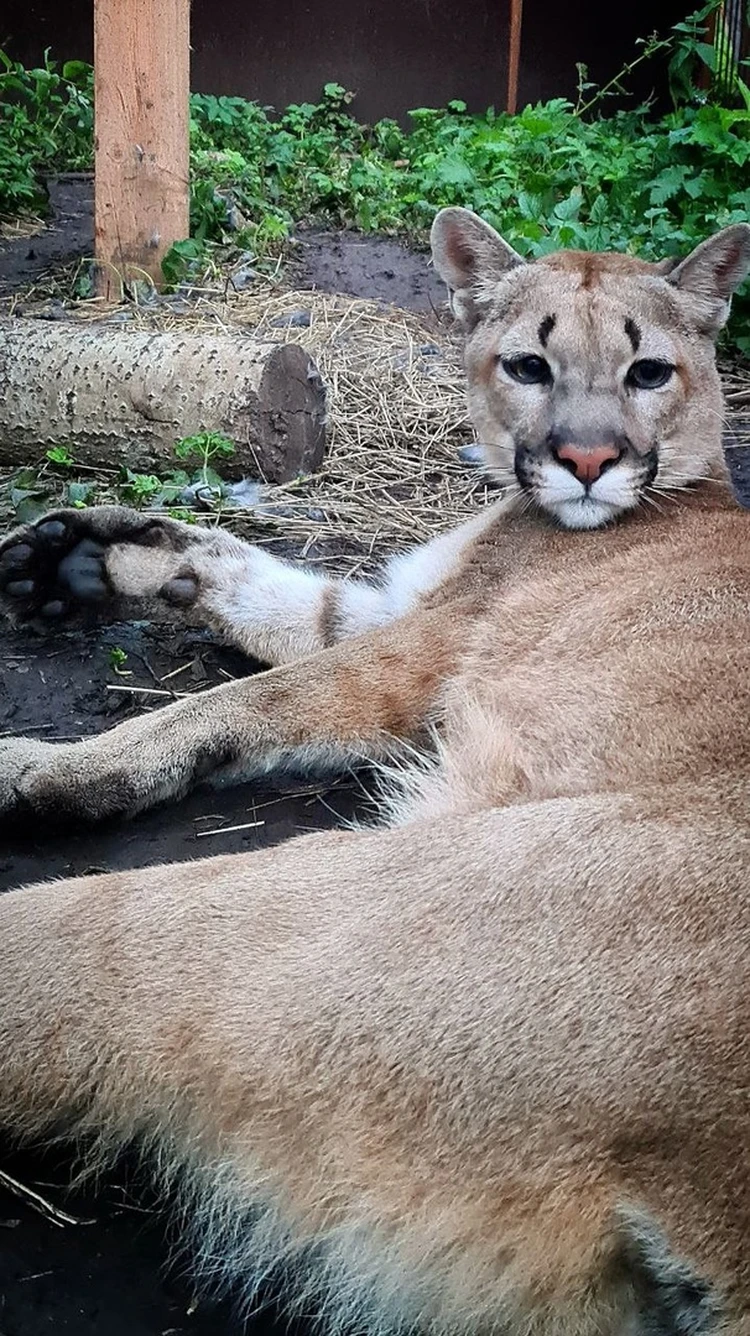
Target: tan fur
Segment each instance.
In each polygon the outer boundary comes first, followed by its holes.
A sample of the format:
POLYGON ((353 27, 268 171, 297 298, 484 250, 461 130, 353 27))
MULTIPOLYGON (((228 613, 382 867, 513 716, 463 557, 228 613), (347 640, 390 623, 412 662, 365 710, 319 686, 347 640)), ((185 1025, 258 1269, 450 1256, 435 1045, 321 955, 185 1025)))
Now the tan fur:
POLYGON ((605 526, 594 504, 576 534, 551 521, 533 477, 461 533, 391 564, 379 585, 352 589, 298 574, 232 539, 113 510, 54 520, 55 530, 22 530, 0 549, 5 604, 49 597, 29 549, 66 543, 58 589, 81 593, 80 534, 96 537, 109 589, 189 600, 232 638, 284 666, 177 703, 76 746, 16 740, 0 744, 0 809, 10 818, 129 812, 182 792, 202 775, 221 782, 281 765, 341 765, 372 758, 384 765, 383 817, 376 828, 304 837, 263 853, 33 887, 0 899, 0 1119, 28 1134, 63 1123, 103 1154, 134 1138, 154 1152, 159 1173, 183 1181, 203 1264, 252 1290, 270 1268, 335 1327, 585 1335, 750 1332, 750 895, 750 525, 721 476, 720 401, 711 343, 748 258, 750 230, 729 229, 677 268, 656 270, 622 257, 555 257, 527 267, 474 215, 450 209, 437 220, 432 249, 466 327, 471 405, 493 465, 511 479, 510 449, 548 463, 562 404, 583 444, 605 428, 624 440, 633 502, 605 526), (628 365, 668 347, 676 369, 654 406, 628 388, 628 365), (552 379, 543 390, 507 380, 496 351, 548 357, 552 379), (637 481, 644 448, 659 455, 657 475, 637 481), (6 572, 29 574, 22 594, 6 572))

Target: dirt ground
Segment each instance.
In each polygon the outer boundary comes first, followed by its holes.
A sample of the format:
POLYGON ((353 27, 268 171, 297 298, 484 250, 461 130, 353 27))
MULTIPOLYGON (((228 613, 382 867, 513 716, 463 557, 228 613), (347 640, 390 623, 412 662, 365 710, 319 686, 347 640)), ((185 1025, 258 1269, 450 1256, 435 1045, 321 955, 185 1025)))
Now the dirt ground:
POLYGON ((76 261, 93 255, 94 224, 93 181, 86 175, 70 174, 51 179, 48 183, 49 202, 51 211, 50 225, 36 235, 0 242, 0 298, 7 297, 35 283, 42 277, 76 261))
MULTIPOLYGON (((293 273, 297 287, 386 301, 408 309, 427 311, 438 307, 445 298, 445 288, 427 262, 428 257, 395 239, 379 236, 365 237, 351 232, 299 229, 293 253, 293 273)), ((43 280, 57 270, 93 255, 94 235, 93 204, 93 182, 87 175, 69 174, 50 179, 48 187, 53 224, 37 235, 0 242, 0 300, 43 280)), ((53 304, 47 314, 53 319, 56 311, 53 304)))
MULTIPOLYGON (((0 1185, 0 1336, 42 1336, 50 1332, 84 1336, 235 1336, 291 1331, 270 1309, 242 1324, 230 1305, 202 1301, 193 1312, 190 1279, 168 1261, 170 1250, 165 1217, 142 1186, 127 1186, 127 1165, 102 1187, 94 1200, 68 1192, 71 1169, 65 1158, 23 1153, 0 1144, 0 1169, 40 1192, 57 1206, 94 1223, 62 1226, 44 1218, 0 1185)), ((146 620, 96 625, 46 640, 0 627, 0 733, 27 732, 48 739, 77 737, 104 729, 136 709, 164 704, 166 691, 197 690, 253 670, 243 657, 217 645, 204 632, 146 620), (109 656, 113 647, 126 651, 125 676, 115 673, 109 656)), ((38 879, 198 857, 270 845, 302 830, 326 827, 366 806, 365 790, 355 782, 324 792, 281 793, 247 787, 215 793, 203 789, 176 806, 92 831, 73 830, 49 836, 27 832, 0 845, 0 891, 38 879), (248 826, 222 834, 224 827, 248 826)), ((424 257, 389 239, 306 232, 297 249, 295 281, 302 286, 377 298, 424 311, 444 296, 424 257)), ((0 299, 53 279, 61 268, 91 255, 93 244, 92 186, 88 178, 63 177, 49 183, 54 224, 36 236, 0 242, 0 299)), ((44 311, 48 319, 65 310, 54 297, 44 311)))

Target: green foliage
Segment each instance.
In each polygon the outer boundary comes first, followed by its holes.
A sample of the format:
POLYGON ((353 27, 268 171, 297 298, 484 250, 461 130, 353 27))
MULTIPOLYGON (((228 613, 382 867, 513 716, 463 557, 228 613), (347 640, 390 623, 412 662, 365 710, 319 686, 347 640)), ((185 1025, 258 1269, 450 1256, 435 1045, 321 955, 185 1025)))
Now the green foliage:
POLYGON ((362 227, 394 230, 407 223, 399 196, 403 165, 395 166, 403 153, 407 138, 394 121, 382 121, 372 128, 359 124, 347 111, 353 96, 336 83, 326 84, 320 103, 291 104, 280 118, 273 120, 265 108, 236 99, 193 96, 191 127, 193 159, 193 207, 196 231, 201 226, 205 237, 216 238, 231 220, 239 234, 238 243, 260 255, 277 251, 296 220, 312 216, 362 227))
POLYGON ((46 459, 51 463, 62 468, 69 468, 73 466, 74 461, 67 446, 64 445, 52 447, 46 451, 46 459))
POLYGON ((175 467, 162 476, 137 472, 123 467, 116 489, 118 499, 138 508, 168 509, 175 518, 187 518, 191 512, 179 504, 186 496, 195 495, 199 490, 204 504, 216 504, 222 500, 226 490, 226 484, 210 465, 211 461, 233 456, 235 449, 234 444, 219 432, 203 432, 183 438, 174 444, 174 453, 177 459, 199 465, 191 471, 175 467))
POLYGON ((174 449, 175 456, 182 460, 197 458, 201 460, 203 467, 207 466, 210 460, 220 456, 229 457, 233 456, 235 451, 234 443, 228 438, 219 432, 204 432, 182 438, 175 444, 174 449))
POLYGON ((158 475, 135 472, 126 467, 122 471, 122 477, 120 481, 120 492, 124 501, 138 508, 155 502, 163 490, 164 484, 158 475))
POLYGON ((128 673, 123 673, 124 666, 128 660, 128 655, 126 651, 118 646, 110 646, 108 653, 108 662, 113 671, 119 675, 131 675, 128 673))
POLYGON ((40 184, 41 175, 57 170, 81 170, 90 167, 93 154, 93 70, 83 61, 68 61, 60 68, 45 51, 43 66, 27 70, 0 49, 0 214, 45 208, 45 196, 40 184))
POLYGON ((195 523, 198 511, 220 511, 229 492, 229 485, 209 464, 230 458, 236 453, 234 443, 219 432, 201 432, 175 442, 174 452, 178 461, 187 463, 189 467, 167 467, 162 475, 138 472, 126 467, 101 472, 79 465, 65 446, 51 447, 39 461, 0 481, 0 518, 17 523, 32 522, 56 506, 67 506, 82 509, 89 505, 123 503, 140 509, 159 510, 187 523, 195 523), (84 481, 77 475, 81 468, 88 475, 84 481))
POLYGON ((204 240, 190 237, 173 244, 162 261, 162 271, 166 282, 171 286, 175 286, 193 276, 198 270, 202 269, 205 256, 204 240))
POLYGON ((736 68, 732 58, 733 42, 727 28, 723 6, 719 0, 710 0, 682 22, 674 25, 669 66, 670 88, 675 105, 699 98, 705 100, 705 94, 698 89, 699 75, 709 70, 713 84, 718 61, 724 79, 728 74, 728 85, 720 90, 722 96, 744 106, 746 111, 750 111, 750 88, 740 74, 750 62, 742 60, 736 68), (712 42, 708 42, 709 22, 712 18, 714 29, 712 42))
POLYGON ((183 460, 200 460, 200 469, 192 481, 199 486, 205 499, 209 499, 214 503, 221 502, 226 493, 225 485, 221 477, 210 465, 212 460, 232 457, 235 452, 234 442, 219 432, 203 432, 183 438, 175 444, 174 451, 177 458, 183 460))
MULTIPOLYGON (((290 105, 277 119, 268 108, 237 98, 194 94, 191 99, 191 238, 175 244, 164 262, 165 277, 172 285, 194 277, 205 268, 207 243, 230 241, 260 265, 282 253, 287 235, 300 219, 424 238, 435 211, 444 205, 466 205, 484 216, 523 254, 534 258, 559 247, 628 250, 649 259, 682 253, 720 227, 750 218, 750 95, 739 76, 728 107, 714 102, 696 87, 699 69, 714 60, 706 25, 719 0, 712 0, 664 38, 648 37, 633 60, 603 88, 597 88, 580 65, 578 103, 558 99, 528 107, 514 117, 491 109, 475 116, 458 100, 443 109, 416 108, 408 132, 390 119, 363 126, 351 116, 352 95, 337 83, 326 84, 319 102, 290 105), (667 52, 675 109, 657 119, 647 105, 603 115, 611 95, 623 96, 625 79, 640 62, 667 52)), ((13 116, 33 112, 44 144, 36 151, 21 135, 17 151, 28 154, 28 190, 34 189, 30 164, 82 165, 90 151, 90 72, 83 66, 58 72, 48 59, 42 71, 23 71, 5 58, 2 79, 18 81, 9 106, 13 116), (57 147, 53 156, 49 142, 54 125, 57 147)), ((750 353, 750 300, 741 296, 735 304, 735 346, 750 353)), ((3 155, 16 150, 12 134, 0 149, 0 211, 3 206, 3 155)))

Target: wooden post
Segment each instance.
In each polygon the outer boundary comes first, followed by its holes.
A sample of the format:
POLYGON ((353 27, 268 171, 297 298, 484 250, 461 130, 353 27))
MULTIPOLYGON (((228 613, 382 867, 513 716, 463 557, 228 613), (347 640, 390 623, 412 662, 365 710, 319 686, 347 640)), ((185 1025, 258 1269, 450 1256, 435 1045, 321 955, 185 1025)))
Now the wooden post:
POLYGON ((508 63, 508 77, 506 107, 507 112, 512 115, 516 113, 517 107, 518 83, 520 58, 523 0, 510 0, 510 21, 508 63))
POLYGON ((95 251, 98 292, 109 299, 120 300, 123 281, 134 283, 147 277, 161 284, 161 259, 173 243, 189 235, 189 0, 95 0, 95 251))

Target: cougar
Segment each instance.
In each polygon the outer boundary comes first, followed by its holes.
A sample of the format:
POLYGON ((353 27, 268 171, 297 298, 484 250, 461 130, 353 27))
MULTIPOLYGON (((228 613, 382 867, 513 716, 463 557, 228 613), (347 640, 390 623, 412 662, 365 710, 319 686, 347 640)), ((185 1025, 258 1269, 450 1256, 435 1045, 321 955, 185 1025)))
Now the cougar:
POLYGON ((251 1297, 269 1274, 334 1329, 541 1336, 691 1336, 750 1333, 750 522, 731 496, 721 453, 722 405, 714 342, 750 262, 750 226, 727 227, 678 263, 652 265, 627 255, 558 253, 527 264, 475 214, 447 208, 433 221, 432 254, 465 331, 469 405, 486 463, 505 490, 465 526, 387 563, 379 580, 339 582, 283 562, 229 534, 117 508, 60 511, 10 534, 0 549, 1 600, 11 618, 55 625, 87 603, 148 594, 182 606, 270 668, 72 744, 13 738, 0 742, 0 809, 6 822, 94 819, 132 813, 182 794, 198 780, 229 784, 285 767, 309 771, 371 762, 384 773, 380 818, 369 825, 303 836, 262 852, 38 885, 0 898, 0 1122, 28 1137, 68 1131, 95 1164, 133 1141, 152 1154, 157 1175, 182 1189, 198 1262, 251 1297))

